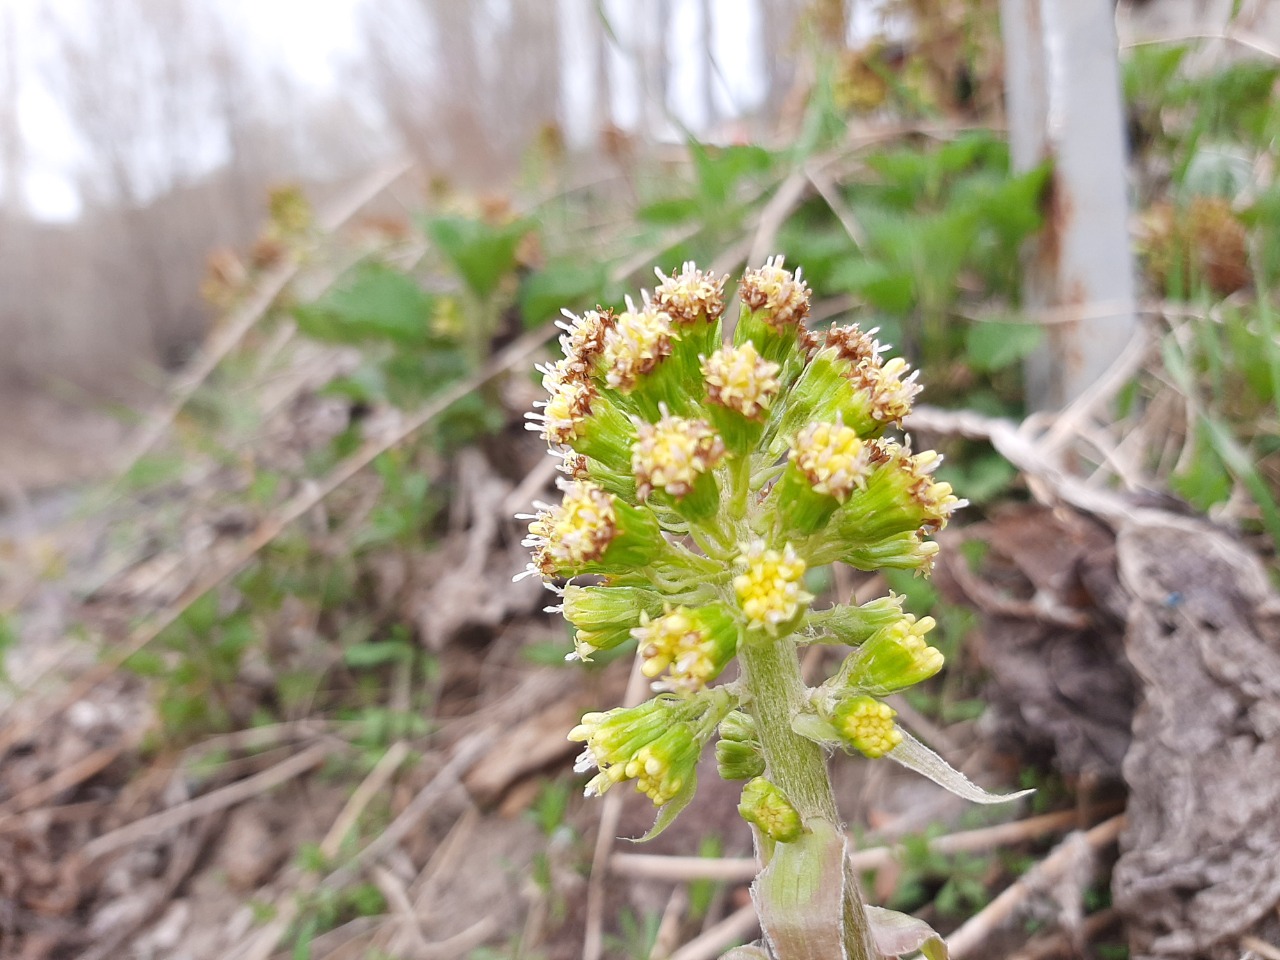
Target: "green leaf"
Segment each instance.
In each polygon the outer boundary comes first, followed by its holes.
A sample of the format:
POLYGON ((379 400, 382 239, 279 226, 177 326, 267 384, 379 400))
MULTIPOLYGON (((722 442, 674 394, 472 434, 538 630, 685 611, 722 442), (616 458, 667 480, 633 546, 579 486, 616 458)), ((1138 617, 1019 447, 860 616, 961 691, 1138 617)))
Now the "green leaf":
POLYGON ((460 217, 438 217, 425 220, 423 229, 454 267, 467 286, 478 298, 486 299, 496 290, 502 278, 514 271, 518 246, 521 240, 533 227, 528 220, 519 220, 508 224, 494 225, 478 220, 460 217))
POLYGON ((420 347, 430 344, 435 339, 429 331, 434 300, 410 277, 384 264, 368 261, 357 266, 325 295, 311 304, 303 304, 294 308, 294 315, 302 332, 316 339, 334 342, 362 345, 370 341, 387 340, 402 346, 420 347))
POLYGON ((767 149, 756 145, 733 145, 717 148, 694 141, 690 142, 690 151, 698 178, 701 202, 709 206, 723 205, 733 200, 737 187, 748 176, 767 173, 773 167, 774 157, 767 149))
POLYGON ((955 795, 974 803, 991 804, 1010 802, 1033 793, 1031 789, 1000 795, 993 794, 975 784, 962 773, 956 770, 933 751, 899 727, 903 738, 901 743, 886 755, 890 758, 924 776, 955 795))
POLYGON ((1233 478, 1213 450, 1204 426, 1200 425, 1196 431, 1193 453, 1186 468, 1170 477, 1169 484, 1171 489, 1201 511, 1206 511, 1211 507, 1226 500, 1230 495, 1234 485, 1233 478))
POLYGON ((966 355, 970 365, 977 371, 994 372, 1010 366, 1026 357, 1036 349, 1043 340, 1045 331, 1043 326, 1031 323, 983 321, 971 324, 966 334, 966 355))

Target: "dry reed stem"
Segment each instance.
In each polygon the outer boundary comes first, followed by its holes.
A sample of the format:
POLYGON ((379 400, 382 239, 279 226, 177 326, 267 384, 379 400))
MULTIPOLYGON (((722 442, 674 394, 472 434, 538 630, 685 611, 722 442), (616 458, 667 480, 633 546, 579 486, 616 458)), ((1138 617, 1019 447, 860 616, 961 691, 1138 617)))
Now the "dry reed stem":
POLYGON ((349 798, 320 844, 320 851, 326 859, 333 859, 340 851, 341 845, 375 795, 382 791, 408 755, 409 749, 405 741, 396 741, 383 755, 349 798))
POLYGON ((712 960, 731 947, 759 931, 759 921, 754 904, 747 904, 687 943, 669 956, 668 960, 712 960))
POLYGON ((1073 833, 1066 838, 1043 860, 1007 888, 978 913, 972 917, 947 939, 951 960, 960 960, 977 955, 976 951, 996 929, 1004 924, 1033 892, 1042 885, 1055 879, 1071 867, 1079 852, 1078 842, 1082 839, 1088 850, 1094 853, 1116 841, 1125 823, 1125 815, 1119 814, 1088 830, 1083 836, 1073 833))
MULTIPOLYGON (((610 859, 610 869, 614 874, 631 878, 686 882, 697 880, 709 880, 725 882, 743 882, 753 879, 759 870, 754 858, 710 858, 617 853, 610 859)), ((1077 828, 1081 818, 1076 810, 1067 810, 939 837, 929 842, 927 848, 931 853, 946 854, 983 851, 1010 845, 1077 828)), ((901 844, 868 848, 851 852, 849 858, 850 867, 857 872, 881 869, 896 862, 905 850, 901 844)))
POLYGON ((90 841, 80 852, 80 858, 87 862, 146 838, 151 837, 228 808, 272 789, 316 767, 335 751, 336 745, 322 741, 278 764, 242 780, 139 820, 90 841))
MULTIPOLYGON (((1048 960, 1048 958, 1061 956, 1073 958, 1079 956, 1076 945, 1065 930, 1058 930, 1048 935, 1037 937, 1031 941, 1009 960, 1048 960)), ((1084 918, 1079 933, 1081 942, 1090 942, 1120 921, 1119 912, 1113 908, 1106 908, 1084 918)), ((1280 960, 1279 954, 1274 960, 1280 960)))

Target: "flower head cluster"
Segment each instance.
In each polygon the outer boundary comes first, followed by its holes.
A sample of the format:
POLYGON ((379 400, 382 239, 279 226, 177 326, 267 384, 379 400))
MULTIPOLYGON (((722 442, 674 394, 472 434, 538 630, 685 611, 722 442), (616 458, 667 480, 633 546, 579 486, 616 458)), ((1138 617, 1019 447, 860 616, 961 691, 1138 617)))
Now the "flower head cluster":
POLYGON ((745 271, 739 296, 744 305, 753 311, 764 314, 769 324, 778 328, 798 325, 808 315, 811 295, 798 270, 794 274, 784 268, 784 257, 778 256, 769 259, 763 268, 745 271))
POLYGON ((608 386, 625 394, 632 392, 643 376, 652 371, 672 353, 672 317, 648 303, 638 310, 630 302, 626 311, 618 315, 605 334, 601 357, 608 386))
POLYGON ((694 420, 666 415, 655 424, 641 423, 637 425, 637 438, 633 448, 632 465, 637 483, 637 496, 643 501, 654 487, 673 497, 683 497, 692 491, 696 482, 720 461, 725 452, 724 444, 709 423, 703 420, 694 420))
POLYGON ((750 627, 763 629, 775 634, 780 626, 794 619, 803 606, 814 598, 802 589, 802 578, 807 567, 789 542, 781 552, 766 547, 763 541, 757 540, 747 545, 737 562, 746 569, 732 580, 740 605, 750 627))
POLYGON ((639 626, 630 631, 638 641, 644 675, 652 679, 666 674, 666 679, 655 684, 655 688, 689 693, 699 690, 718 676, 736 652, 738 628, 731 611, 718 604, 692 610, 680 606, 654 618, 643 615, 639 626))
POLYGON ((535 565, 552 576, 561 567, 581 566, 601 558, 618 531, 613 496, 591 481, 575 481, 567 485, 564 498, 560 505, 537 504, 541 509, 529 525, 529 538, 524 544, 534 548, 535 565))
POLYGON ((870 451, 855 431, 839 423, 814 422, 802 429, 792 445, 789 458, 807 478, 813 490, 831 496, 839 502, 845 501, 854 489, 865 487, 871 460, 870 451))
POLYGON ((702 361, 702 371, 708 387, 708 398, 711 402, 734 411, 749 419, 762 419, 781 387, 776 377, 780 365, 762 359, 752 343, 748 342, 739 347, 724 347, 702 361))
POLYGON ((659 269, 655 271, 661 283, 654 290, 652 301, 657 308, 665 312, 678 324, 691 324, 701 319, 714 321, 720 318, 725 309, 724 290, 727 277, 717 277, 699 270, 693 262, 685 262, 679 274, 667 276, 659 269))
POLYGON ((937 547, 930 539, 962 503, 934 473, 939 458, 888 436, 907 414, 920 387, 905 363, 857 326, 833 326, 818 337, 806 328, 811 292, 780 256, 742 274, 732 343, 725 343, 726 280, 687 263, 617 313, 603 308, 565 317, 560 344, 563 356, 539 367, 547 396, 529 420, 562 460, 561 499, 529 516, 530 569, 562 596, 557 607, 574 627, 574 655, 582 659, 635 642, 642 671, 658 694, 637 707, 587 714, 570 738, 585 744, 582 768, 596 768, 587 792, 600 793, 627 779, 657 805, 682 805, 691 794, 698 757, 713 736, 722 776, 751 781, 743 796, 742 814, 775 842, 791 842, 805 826, 769 767, 769 730, 753 718, 751 655, 803 642, 835 640, 856 647, 835 676, 809 694, 795 728, 874 757, 893 752, 902 738, 891 709, 877 698, 931 677, 941 666, 942 655, 926 641, 934 621, 904 613, 900 596, 813 611, 806 572, 836 562, 927 571, 937 547), (739 655, 745 668, 731 684, 719 680, 739 655))

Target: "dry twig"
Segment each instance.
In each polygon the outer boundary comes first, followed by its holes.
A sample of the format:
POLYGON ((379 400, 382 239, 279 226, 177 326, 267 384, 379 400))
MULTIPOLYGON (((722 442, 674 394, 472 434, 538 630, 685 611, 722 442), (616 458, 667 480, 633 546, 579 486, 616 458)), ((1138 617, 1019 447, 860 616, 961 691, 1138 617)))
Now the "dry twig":
MULTIPOLYGON (((1026 900, 1042 885, 1055 879, 1070 868, 1078 858, 1077 834, 1072 834, 1063 841, 1044 859, 1000 894, 980 912, 971 918, 948 938, 948 946, 952 960, 959 960, 976 955, 977 948, 998 928, 1003 925, 1026 900)), ((1116 841, 1124 825, 1124 814, 1119 814, 1090 829, 1082 838, 1088 849, 1094 852, 1116 841)))

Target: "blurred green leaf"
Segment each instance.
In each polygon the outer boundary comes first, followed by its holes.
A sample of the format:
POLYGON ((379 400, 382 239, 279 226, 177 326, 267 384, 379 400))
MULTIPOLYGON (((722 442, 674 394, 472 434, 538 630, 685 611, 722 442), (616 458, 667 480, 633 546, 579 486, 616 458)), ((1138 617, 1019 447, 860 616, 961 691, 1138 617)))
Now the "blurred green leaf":
POLYGON ((532 327, 559 316, 561 308, 576 309, 582 306, 590 306, 601 299, 608 278, 605 264, 587 258, 553 262, 525 277, 520 287, 519 302, 524 322, 527 327, 532 327))
POLYGON ((343 659, 347 666, 356 669, 368 669, 398 662, 407 662, 413 659, 415 650, 412 645, 402 640, 385 640, 381 641, 369 641, 352 645, 345 649, 343 659))
POLYGON ((433 300, 410 276, 387 265, 375 262, 366 262, 359 265, 316 302, 295 306, 294 314, 303 333, 320 340, 361 345, 381 338, 397 345, 420 348, 434 341, 429 329, 433 300))
POLYGON ((697 218, 701 212, 701 205, 698 199, 693 197, 670 197, 653 201, 640 207, 635 214, 640 221, 660 226, 673 226, 682 224, 697 218))
POLYGON ((425 220, 424 227, 426 233, 451 263, 472 293, 482 299, 488 298, 497 288, 502 278, 515 270, 518 245, 522 238, 532 230, 532 224, 526 220, 518 220, 507 224, 495 225, 479 220, 460 217, 438 217, 425 220))
POLYGON ((861 296, 877 309, 896 314, 904 314, 910 311, 916 302, 916 293, 913 278, 908 274, 893 269, 879 260, 858 259, 848 259, 831 269, 829 283, 834 290, 850 292, 861 296))
POLYGON ((741 182, 749 176, 769 173, 776 159, 767 149, 754 145, 734 145, 723 147, 712 147, 694 140, 690 142, 689 147, 697 175, 701 202, 708 206, 723 205, 735 199, 735 193, 741 182))
POLYGON ((1003 369, 1028 356, 1043 340, 1045 333, 1044 326, 1032 323, 981 321, 970 325, 966 334, 966 357, 973 368, 980 371, 991 372, 1003 369))

